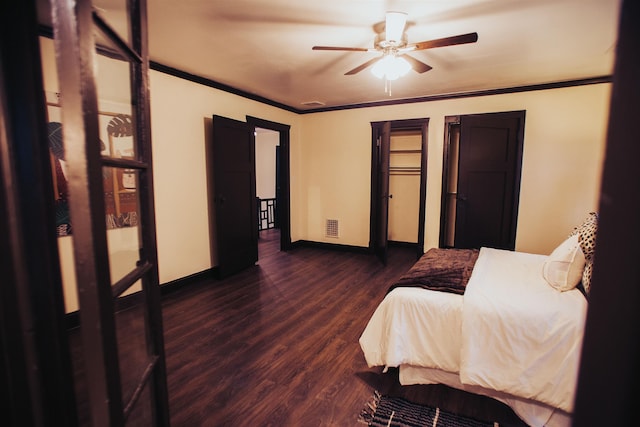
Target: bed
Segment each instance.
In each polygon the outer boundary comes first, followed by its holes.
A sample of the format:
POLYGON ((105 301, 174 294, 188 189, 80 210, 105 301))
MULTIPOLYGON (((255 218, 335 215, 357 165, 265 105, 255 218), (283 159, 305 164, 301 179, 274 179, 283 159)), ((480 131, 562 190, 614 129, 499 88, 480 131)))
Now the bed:
POLYGON ((392 286, 373 314, 359 340, 368 366, 399 367, 400 384, 442 384, 494 398, 508 404, 519 417, 531 426, 569 426, 571 421, 588 300, 588 286, 594 249, 584 246, 594 241, 595 231, 585 228, 586 219, 550 256, 488 248, 477 250, 431 249, 396 283, 392 286))

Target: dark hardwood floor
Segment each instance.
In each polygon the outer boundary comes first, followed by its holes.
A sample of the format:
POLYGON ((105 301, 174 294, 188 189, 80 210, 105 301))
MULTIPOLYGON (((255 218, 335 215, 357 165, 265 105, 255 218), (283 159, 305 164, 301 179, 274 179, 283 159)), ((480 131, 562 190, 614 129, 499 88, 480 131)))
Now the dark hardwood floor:
MULTIPOLYGON (((384 394, 401 396, 415 402, 435 405, 447 410, 487 421, 499 421, 501 425, 524 425, 507 406, 493 400, 437 385, 404 387, 399 385, 395 369, 383 375, 380 368, 368 368, 358 344, 359 337, 388 286, 416 261, 413 248, 390 247, 388 264, 384 267, 373 255, 300 246, 288 252, 279 252, 279 234, 277 230, 261 231, 258 265, 224 280, 203 280, 165 295, 163 299, 163 312, 171 423, 175 427, 210 426, 358 426, 357 417, 376 390, 384 394)), ((119 343, 127 342, 128 338, 119 328, 119 343)))

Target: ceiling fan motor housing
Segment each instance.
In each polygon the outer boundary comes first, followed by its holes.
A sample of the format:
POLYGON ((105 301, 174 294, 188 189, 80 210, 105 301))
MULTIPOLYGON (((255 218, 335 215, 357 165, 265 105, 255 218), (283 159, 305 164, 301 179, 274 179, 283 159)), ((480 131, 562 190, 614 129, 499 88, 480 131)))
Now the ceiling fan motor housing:
POLYGON ((408 43, 408 40, 406 32, 403 32, 402 35, 401 40, 397 41, 391 40, 387 40, 386 36, 386 32, 382 32, 377 34, 374 42, 374 47, 381 50, 394 49, 398 49, 406 47, 408 43))

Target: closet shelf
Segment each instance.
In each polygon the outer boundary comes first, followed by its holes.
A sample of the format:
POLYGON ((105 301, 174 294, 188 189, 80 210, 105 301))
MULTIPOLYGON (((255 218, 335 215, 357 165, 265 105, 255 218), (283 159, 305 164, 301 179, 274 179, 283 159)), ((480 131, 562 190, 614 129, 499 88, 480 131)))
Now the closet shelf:
POLYGON ((389 170, 390 175, 419 175, 421 171, 421 167, 401 167, 399 166, 395 167, 391 166, 389 170))

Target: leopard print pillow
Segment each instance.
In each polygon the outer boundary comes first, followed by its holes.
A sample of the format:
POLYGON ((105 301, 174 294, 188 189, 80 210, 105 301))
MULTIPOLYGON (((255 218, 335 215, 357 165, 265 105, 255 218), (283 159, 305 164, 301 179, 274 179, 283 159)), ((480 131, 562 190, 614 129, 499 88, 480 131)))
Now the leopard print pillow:
POLYGON ((595 245, 597 229, 598 215, 596 212, 591 212, 583 222, 583 223, 575 228, 570 234, 572 236, 578 234, 580 246, 586 261, 582 279, 582 284, 587 295, 589 294, 591 278, 592 274, 593 260, 595 252, 595 245))
POLYGON ((591 212, 579 231, 579 241, 584 254, 587 260, 592 260, 595 253, 595 244, 597 228, 598 215, 594 212, 591 212))
POLYGON ((589 295, 590 291, 590 285, 592 273, 593 264, 593 260, 592 260, 585 262, 585 265, 582 276, 582 286, 586 295, 589 295))

